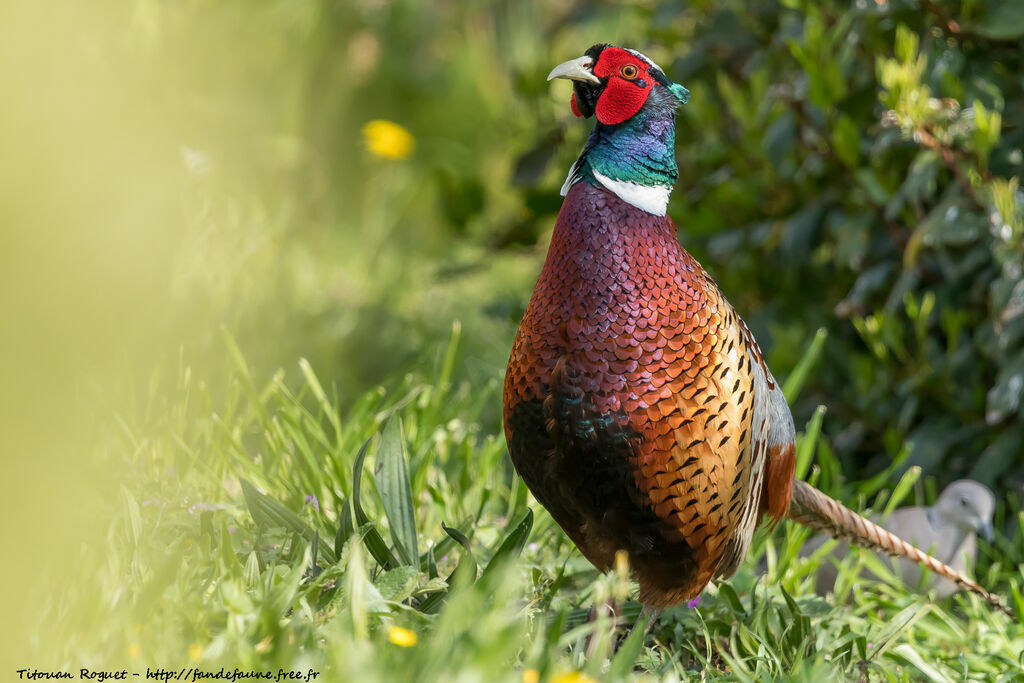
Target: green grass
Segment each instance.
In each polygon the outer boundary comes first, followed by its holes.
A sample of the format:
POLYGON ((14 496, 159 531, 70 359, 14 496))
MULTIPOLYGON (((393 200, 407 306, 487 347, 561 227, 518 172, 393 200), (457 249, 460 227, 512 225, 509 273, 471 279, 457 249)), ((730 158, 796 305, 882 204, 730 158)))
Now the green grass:
MULTIPOLYGON (((341 415, 337 398, 305 361, 298 361, 300 383, 285 383, 285 372, 256 377, 230 337, 224 346, 235 365, 228 378, 195 378, 186 366, 152 389, 152 399, 109 433, 108 466, 125 477, 106 537, 83 544, 76 572, 89 580, 50 587, 35 648, 49 653, 48 669, 144 667, 318 671, 329 680, 475 681, 577 680, 575 672, 597 679, 696 680, 1020 680, 1024 629, 971 595, 936 603, 895 584, 854 582, 856 554, 844 565, 843 604, 834 605, 812 594, 815 560, 795 557, 806 531, 783 523, 772 536, 760 533, 751 557, 732 582, 709 587, 697 607, 666 610, 643 643, 635 637, 615 646, 639 611, 624 567, 602 577, 583 559, 513 473, 500 431, 480 417, 487 407, 500 401, 500 377, 481 387, 451 384, 460 329, 456 326, 448 346, 439 350, 434 369, 412 372, 351 402, 352 408, 341 415), (754 570, 763 554, 768 571, 760 578, 754 570), (613 630, 612 604, 620 614, 620 628, 613 630)), ((1024 557, 1024 516, 1018 503, 999 508, 999 528, 1014 530, 985 550, 979 563, 984 584, 1006 592, 1019 589, 1018 565, 1024 557)), ((825 466, 810 472, 826 488, 858 500, 882 490, 890 471, 856 489, 841 490, 826 440, 812 435, 801 442, 802 468, 813 451, 825 466)), ((1019 592, 1014 607, 1024 617, 1019 592)))

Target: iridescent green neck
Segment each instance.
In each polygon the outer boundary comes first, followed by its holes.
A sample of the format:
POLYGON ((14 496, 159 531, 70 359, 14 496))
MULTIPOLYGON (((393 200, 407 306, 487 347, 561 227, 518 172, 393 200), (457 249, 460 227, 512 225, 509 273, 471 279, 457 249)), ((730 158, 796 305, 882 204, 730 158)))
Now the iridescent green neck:
POLYGON ((659 96, 656 88, 640 113, 620 124, 614 125, 596 124, 582 154, 574 165, 563 189, 563 195, 574 182, 586 182, 605 187, 630 204, 655 215, 664 215, 670 193, 678 174, 674 151, 675 111, 676 103, 659 96))

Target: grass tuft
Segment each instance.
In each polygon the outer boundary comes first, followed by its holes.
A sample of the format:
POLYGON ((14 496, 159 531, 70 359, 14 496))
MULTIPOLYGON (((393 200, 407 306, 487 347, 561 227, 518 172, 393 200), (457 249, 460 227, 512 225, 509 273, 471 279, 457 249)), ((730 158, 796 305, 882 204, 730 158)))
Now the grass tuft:
MULTIPOLYGON (((812 594, 814 569, 827 556, 797 557, 806 531, 784 523, 773 536, 760 532, 747 563, 732 581, 709 587, 697 605, 665 610, 644 641, 641 627, 626 635, 640 613, 626 567, 601 576, 579 555, 543 509, 532 502, 507 460, 503 438, 479 422, 480 403, 499 400, 497 378, 480 390, 450 382, 457 328, 436 372, 406 374, 389 391, 376 390, 356 399, 345 413, 308 363, 299 362, 301 383, 291 387, 280 372, 267 379, 252 374, 238 346, 227 340, 234 367, 220 396, 182 372, 179 385, 165 388, 167 407, 137 412, 146 420, 123 418, 111 437, 110 452, 126 454, 115 465, 130 473, 105 539, 83 546, 80 571, 98 577, 94 586, 57 586, 42 616, 52 626, 45 639, 67 663, 162 665, 187 662, 209 669, 234 666, 263 670, 314 668, 337 680, 720 680, 1010 680, 1020 674, 1024 629, 969 595, 936 603, 899 585, 895 577, 872 583, 855 578, 859 566, 874 559, 854 552, 842 563, 838 605, 812 594)), ((896 479, 895 468, 858 485, 844 483, 821 426, 819 409, 799 439, 800 466, 835 494, 852 501, 870 499, 886 510, 920 492, 917 468, 896 479), (884 482, 900 481, 890 494, 884 482)), ((1017 500, 1000 508, 998 519, 1009 533, 983 549, 979 566, 986 583, 1011 595, 1018 613, 1024 612, 1015 566, 1022 560, 1024 514, 1017 500)))

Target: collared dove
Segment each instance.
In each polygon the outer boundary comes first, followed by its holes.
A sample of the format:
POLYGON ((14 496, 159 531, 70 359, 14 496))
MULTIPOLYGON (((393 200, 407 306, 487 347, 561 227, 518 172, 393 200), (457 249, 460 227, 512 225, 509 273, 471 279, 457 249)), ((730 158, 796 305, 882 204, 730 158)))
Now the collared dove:
MULTIPOLYGON (((992 492, 985 486, 973 480, 957 480, 944 489, 932 507, 915 506, 896 509, 880 525, 963 574, 968 564, 973 564, 976 553, 976 534, 991 542, 993 536, 992 517, 995 501, 992 492)), ((817 571, 816 592, 822 596, 833 589, 839 571, 829 557, 825 558, 817 571)), ((905 559, 899 559, 898 573, 909 587, 919 586, 922 571, 920 565, 905 559)), ((955 583, 934 575, 928 585, 941 599, 961 590, 955 583)), ((810 556, 830 539, 824 535, 809 540, 801 549, 800 556, 810 556)), ((841 542, 832 552, 835 559, 842 559, 848 553, 848 544, 841 542)), ((869 570, 863 569, 861 576, 874 577, 869 570)), ((882 556, 890 564, 897 560, 882 556)))

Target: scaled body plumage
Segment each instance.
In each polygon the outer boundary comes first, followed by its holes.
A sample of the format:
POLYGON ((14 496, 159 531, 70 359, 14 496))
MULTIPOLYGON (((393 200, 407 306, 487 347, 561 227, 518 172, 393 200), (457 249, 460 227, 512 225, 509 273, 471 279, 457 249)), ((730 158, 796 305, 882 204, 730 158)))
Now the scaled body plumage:
MULTIPOLYGON (((784 468, 783 481, 792 478, 792 420, 776 424, 778 434, 770 434, 768 401, 783 400, 745 326, 698 263, 679 246, 673 221, 632 207, 604 188, 581 182, 570 190, 557 223, 548 257, 515 342, 506 381, 505 413, 511 456, 527 484, 585 554, 598 568, 610 568, 616 549, 628 549, 641 585, 641 599, 654 607, 675 604, 695 597, 715 574, 730 576, 744 555, 761 510, 766 468, 773 457, 784 468)), ((763 497, 776 516, 784 514, 789 501, 785 490, 763 497)))

